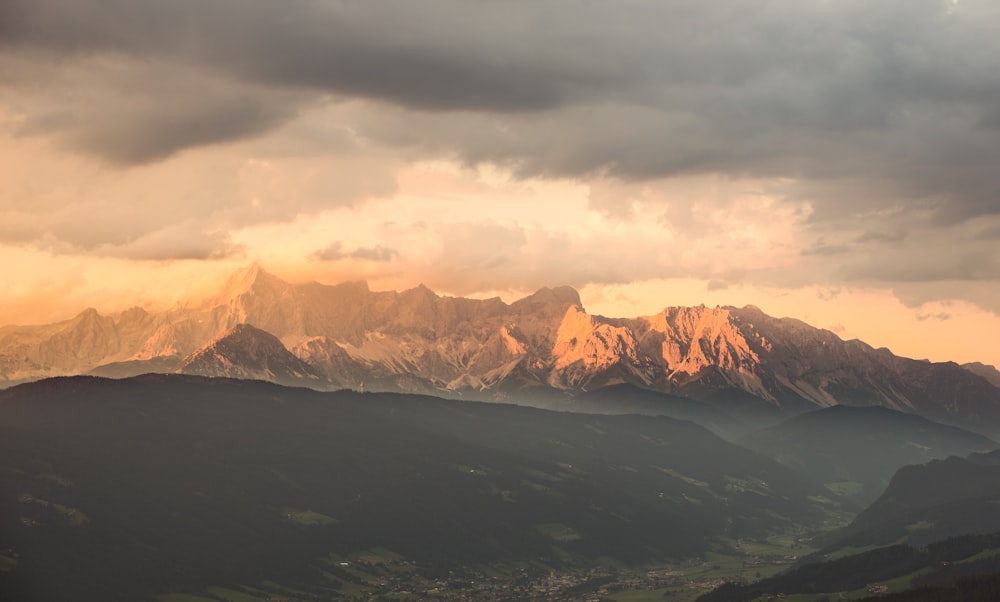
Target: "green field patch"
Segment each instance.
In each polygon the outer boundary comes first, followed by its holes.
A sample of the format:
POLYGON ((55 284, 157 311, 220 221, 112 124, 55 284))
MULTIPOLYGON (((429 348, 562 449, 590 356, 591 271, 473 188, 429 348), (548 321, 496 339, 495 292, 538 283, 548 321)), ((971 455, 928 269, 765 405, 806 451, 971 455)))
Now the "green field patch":
POLYGON ((540 470, 528 468, 524 468, 520 471, 526 475, 541 480, 549 482, 558 482, 564 480, 565 477, 561 475, 548 473, 540 470))
POLYGON ((305 599, 313 599, 316 597, 309 592, 280 584, 269 580, 259 582, 258 588, 268 593, 273 600, 275 594, 279 594, 283 596, 292 596, 294 600, 305 599))
POLYGON ((370 591, 370 585, 377 582, 379 576, 368 572, 363 569, 371 565, 361 565, 357 560, 341 557, 331 553, 325 560, 330 567, 336 567, 339 572, 346 573, 347 577, 338 576, 333 578, 340 582, 340 589, 342 593, 362 594, 370 591))
POLYGON ((841 548, 823 556, 825 561, 831 560, 834 560, 874 550, 886 546, 874 545, 868 545, 870 546, 856 547, 847 547, 841 548))
POLYGON ((587 473, 571 464, 563 462, 557 462, 556 465, 565 472, 570 473, 574 476, 581 476, 587 473))
POLYGON ((742 540, 739 546, 739 550, 745 555, 755 557, 774 559, 778 559, 788 561, 795 560, 800 555, 811 553, 814 549, 803 546, 801 547, 795 545, 777 544, 768 541, 763 542, 742 540))
MULTIPOLYGON (((661 588, 663 589, 645 590, 627 590, 610 595, 610 599, 619 602, 663 602, 665 599, 665 595, 669 588, 661 588)), ((675 600, 676 598, 671 597, 670 600, 675 600)), ((698 592, 699 595, 705 592, 698 592)))
POLYGON ((555 541, 575 541, 582 538, 581 534, 573 529, 561 523, 543 523, 535 525, 536 530, 544 536, 555 541))
POLYGON ((71 507, 53 503, 51 506, 63 520, 74 526, 79 526, 89 521, 89 519, 83 512, 71 507))
POLYGON ((489 476, 495 473, 484 466, 480 466, 460 465, 462 464, 453 466, 457 471, 462 473, 482 477, 489 476))
POLYGON ((935 523, 930 521, 922 520, 915 523, 910 524, 905 527, 907 531, 911 533, 919 531, 927 530, 935 526, 935 523))
POLYGON ((218 598, 194 594, 172 593, 156 596, 156 599, 161 602, 218 602, 218 598))
POLYGON ((355 596, 363 596, 366 600, 372 591, 372 586, 359 583, 346 581, 342 581, 339 591, 343 596, 350 599, 355 596))
POLYGON ((43 473, 35 477, 39 480, 47 481, 63 487, 71 487, 76 484, 71 480, 54 473, 43 473))
POLYGON ((832 599, 843 599, 850 600, 870 597, 874 595, 868 592, 868 586, 886 586, 887 590, 885 593, 896 593, 905 591, 913 588, 913 580, 919 577, 933 572, 933 568, 926 568, 885 581, 874 582, 857 589, 843 592, 835 592, 829 596, 832 599))
POLYGON ((18 559, 16 557, 8 555, 4 553, 0 553, 0 573, 5 573, 13 571, 17 567, 18 563, 18 559))
POLYGON ((596 565, 623 570, 629 568, 628 564, 616 558, 608 556, 599 556, 596 561, 596 565))
POLYGON ((815 495, 811 496, 807 496, 809 500, 820 504, 830 505, 834 505, 833 500, 824 496, 815 495))
POLYGON ((29 493, 25 492, 18 493, 17 499, 19 503, 24 504, 41 505, 39 506, 48 507, 48 501, 36 497, 29 493))
POLYGON ((686 585, 680 589, 672 588, 667 598, 671 600, 693 600, 716 585, 719 580, 734 579, 752 581, 773 576, 789 568, 799 557, 814 552, 814 548, 796 541, 802 533, 787 532, 773 535, 764 540, 740 540, 721 538, 713 541, 713 551, 707 552, 701 563, 670 567, 682 575, 686 585))
POLYGON ((912 447, 920 450, 924 452, 928 452, 932 449, 928 446, 924 445, 911 441, 906 441, 905 444, 912 447))
POLYGON ((920 577, 933 573, 935 569, 930 568, 921 569, 915 572, 888 580, 879 583, 887 586, 890 592, 898 592, 907 590, 912 588, 914 580, 920 577))
POLYGON ((403 561, 404 557, 394 552, 383 547, 375 547, 373 548, 351 554, 349 558, 356 562, 361 562, 373 565, 377 565, 403 561))
POLYGON ((530 481, 521 481, 521 484, 526 487, 546 496, 556 499, 562 499, 563 497, 561 493, 550 487, 543 484, 530 481))
POLYGON ((703 488, 708 488, 709 484, 708 483, 683 474, 675 470, 656 465, 652 465, 652 467, 672 477, 683 481, 691 485, 703 488))
POLYGON ((642 435, 642 439, 656 446, 660 446, 661 447, 669 445, 669 442, 657 437, 653 437, 649 435, 642 435))
POLYGON ((81 511, 75 508, 52 502, 36 497, 29 493, 23 492, 18 495, 18 500, 21 504, 38 506, 52 511, 61 522, 67 523, 72 526, 79 526, 85 523, 90 519, 81 511))
POLYGON ((681 497, 684 503, 695 505, 703 505, 703 501, 701 499, 692 497, 686 494, 682 493, 681 497))
POLYGON ((334 518, 318 512, 307 510, 284 509, 282 513, 286 520, 302 525, 310 526, 333 525, 339 524, 338 520, 334 518))
POLYGON ((839 482, 831 482, 824 485, 826 489, 839 496, 854 496, 858 495, 863 491, 864 487, 863 483, 856 481, 841 481, 839 482))
POLYGON ((758 495, 767 496, 771 494, 771 490, 767 483, 759 479, 753 478, 740 478, 729 475, 725 475, 725 491, 729 493, 753 493, 758 495))
MULTIPOLYGON (((832 593, 795 594, 786 594, 780 599, 784 602, 816 602, 816 600, 826 599, 833 600, 841 600, 838 597, 839 593, 836 592, 832 593)), ((763 601, 769 599, 765 597, 761 597, 754 599, 754 602, 758 600, 763 601)))
POLYGON ((954 564, 958 565, 970 563, 989 558, 1000 556, 1000 549, 994 549, 987 549, 967 558, 954 562, 954 564))
POLYGON ((493 482, 487 482, 486 486, 479 489, 479 492, 485 494, 498 497, 505 502, 515 503, 517 495, 515 491, 504 489, 502 489, 493 482))
POLYGON ((558 546, 553 546, 551 551, 561 563, 570 563, 575 560, 575 556, 568 551, 558 546))
POLYGON ((210 587, 206 590, 218 600, 225 600, 229 602, 260 602, 269 597, 267 594, 257 595, 222 587, 210 587))

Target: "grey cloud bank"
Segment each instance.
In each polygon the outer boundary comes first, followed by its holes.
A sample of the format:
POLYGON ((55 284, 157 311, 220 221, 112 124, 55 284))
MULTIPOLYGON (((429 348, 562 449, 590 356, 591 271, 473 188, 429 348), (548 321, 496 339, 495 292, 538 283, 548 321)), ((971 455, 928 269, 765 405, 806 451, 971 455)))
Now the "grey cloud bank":
MULTIPOLYGON (((285 126, 313 107, 327 107, 338 125, 331 137, 349 130, 358 140, 403 157, 445 157, 469 164, 494 163, 525 177, 609 178, 632 183, 693 174, 780 179, 789 182, 772 192, 792 203, 808 203, 812 251, 802 255, 810 270, 854 281, 996 280, 995 239, 1000 211, 1000 68, 1000 6, 992 0, 864 0, 496 1, 425 0, 420 2, 295 0, 6 0, 0 4, 0 46, 9 83, 0 87, 0 101, 20 109, 22 136, 53 136, 68 148, 123 166, 155 162, 191 148, 257 137, 285 126), (40 93, 38 73, 48 78, 40 93)), ((517 256, 521 239, 499 240, 497 248, 512 248, 481 259, 492 270, 517 256)), ((355 257, 383 262, 397 258, 388 249, 374 246, 355 257)), ((310 205, 266 214, 276 219, 320 208, 310 205)), ((227 248, 224 235, 212 234, 210 248, 227 248)), ((345 250, 329 248, 318 256, 337 260, 345 250)), ((151 233, 144 230, 116 244, 122 245, 151 233)), ((582 278, 600 280, 612 277, 588 272, 582 278)), ((466 256, 472 243, 458 241, 466 256)))
MULTIPOLYGON (((282 122, 305 100, 299 95, 262 101, 268 89, 380 100, 421 114, 412 125, 422 132, 387 135, 383 139, 419 136, 426 146, 476 161, 512 163, 530 174, 581 175, 603 169, 625 178, 647 178, 686 172, 711 172, 804 178, 823 183, 847 178, 879 181, 879 196, 934 198, 945 220, 997 212, 998 186, 990 174, 1000 155, 1000 74, 997 70, 999 11, 991 1, 866 1, 592 2, 324 1, 214 0, 204 1, 8 0, 0 11, 0 39, 8 51, 87 57, 103 53, 141 60, 155 83, 159 62, 214 78, 214 93, 178 90, 163 96, 184 101, 157 112, 128 106, 130 131, 78 136, 80 146, 124 162, 148 161, 188 146, 252 135, 282 122), (226 98, 225 86, 251 86, 226 98)), ((876 203, 872 198, 840 202, 876 203)))

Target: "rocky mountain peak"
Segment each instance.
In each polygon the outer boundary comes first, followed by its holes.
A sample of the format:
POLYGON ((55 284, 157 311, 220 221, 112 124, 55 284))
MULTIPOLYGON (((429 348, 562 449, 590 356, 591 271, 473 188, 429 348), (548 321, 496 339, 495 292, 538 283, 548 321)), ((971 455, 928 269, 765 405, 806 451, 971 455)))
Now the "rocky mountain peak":
POLYGON ((249 324, 236 325, 207 343, 199 350, 184 358, 178 372, 188 374, 269 380, 277 382, 299 382, 303 379, 320 379, 315 369, 289 352, 278 338, 249 324))
POLYGON ((334 285, 325 285, 317 283, 313 283, 314 286, 332 289, 338 291, 342 294, 365 295, 368 295, 371 291, 367 281, 363 280, 359 280, 357 281, 349 281, 334 285))
POLYGON ((271 345, 273 341, 277 341, 278 345, 281 345, 277 338, 270 334, 247 323, 242 323, 234 326, 214 339, 208 344, 216 344, 221 341, 226 340, 235 340, 239 342, 256 341, 260 341, 271 345))
POLYGON ((278 338, 271 334, 246 323, 240 323, 221 333, 207 343, 200 349, 192 354, 189 358, 210 353, 225 355, 240 355, 262 357, 281 355, 282 350, 287 353, 287 350, 278 338))
POLYGON ((440 297, 433 291, 422 283, 416 287, 399 292, 397 299, 400 304, 412 306, 414 309, 423 310, 428 314, 424 317, 430 317, 436 302, 440 297))
POLYGON ((574 288, 567 286, 561 286, 552 288, 547 287, 540 289, 531 295, 515 302, 512 306, 527 309, 536 309, 540 307, 557 307, 564 308, 570 306, 582 306, 579 294, 574 288))
POLYGON ((235 272, 226 282, 219 297, 223 301, 228 301, 249 294, 261 294, 287 288, 288 284, 282 280, 266 271, 259 263, 255 262, 248 266, 235 272))
POLYGON ((147 319, 150 315, 146 310, 141 307, 135 306, 125 310, 119 314, 118 319, 119 323, 126 323, 139 322, 147 319))
POLYGON ((694 307, 669 307, 659 314, 645 318, 651 330, 662 333, 664 337, 662 348, 663 358, 673 371, 694 374, 707 367, 715 367, 730 371, 750 373, 755 369, 760 361, 758 354, 752 349, 747 337, 734 320, 729 308, 709 308, 701 305, 694 307))
POLYGON ((556 335, 556 341, 552 353, 556 360, 556 369, 563 368, 579 362, 589 371, 604 370, 624 360, 633 362, 637 361, 638 355, 637 344, 634 334, 626 326, 617 326, 607 323, 587 314, 579 305, 573 305, 567 309, 556 335))
POLYGON ((962 367, 966 370, 984 378, 993 385, 1000 388, 1000 371, 996 367, 978 362, 969 363, 963 364, 962 367))
POLYGON ((74 320, 79 322, 80 321, 97 319, 101 317, 101 315, 96 308, 90 307, 84 310, 75 316, 74 320))

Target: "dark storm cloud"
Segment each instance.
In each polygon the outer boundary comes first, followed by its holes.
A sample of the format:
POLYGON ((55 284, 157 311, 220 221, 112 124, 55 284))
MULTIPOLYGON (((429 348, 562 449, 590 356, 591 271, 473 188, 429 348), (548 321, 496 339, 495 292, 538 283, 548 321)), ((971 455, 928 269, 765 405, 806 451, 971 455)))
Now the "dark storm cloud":
POLYGON ((172 103, 164 104, 148 102, 143 105, 133 106, 124 114, 97 114, 85 127, 81 127, 70 139, 72 144, 82 149, 91 150, 114 163, 125 164, 145 163, 162 159, 184 148, 243 138, 264 132, 287 119, 289 112, 283 107, 269 106, 253 96, 234 96, 207 98, 202 94, 196 96, 197 102, 191 103, 192 95, 175 98, 172 103))
POLYGON ((118 56, 151 65, 149 79, 157 78, 156 65, 167 63, 244 89, 245 94, 295 90, 289 98, 182 104, 174 111, 142 113, 126 128, 77 135, 81 147, 122 162, 142 162, 186 147, 253 135, 290 118, 309 94, 364 98, 397 107, 395 116, 376 107, 357 119, 358 133, 384 143, 457 158, 472 164, 485 161, 507 165, 520 175, 583 176, 595 173, 635 180, 696 173, 789 178, 801 184, 789 194, 814 202, 816 222, 899 205, 930 212, 935 223, 949 224, 1000 211, 1000 181, 994 175, 1000 160, 1000 77, 994 57, 1000 56, 1000 10, 992 0, 682 1, 623 0, 618 2, 425 0, 421 2, 290 0, 7 0, 0 5, 0 42, 5 51, 35 55, 118 56))
POLYGON ((158 59, 171 58, 255 81, 328 90, 343 94, 380 98, 423 109, 531 110, 556 106, 578 79, 590 79, 587 71, 555 70, 548 60, 532 61, 531 50, 512 44, 527 19, 539 25, 559 19, 558 5, 536 7, 503 3, 430 2, 426 3, 356 2, 241 0, 185 0, 121 2, 102 0, 14 0, 1 11, 0 39, 10 44, 72 53, 113 52, 158 59))

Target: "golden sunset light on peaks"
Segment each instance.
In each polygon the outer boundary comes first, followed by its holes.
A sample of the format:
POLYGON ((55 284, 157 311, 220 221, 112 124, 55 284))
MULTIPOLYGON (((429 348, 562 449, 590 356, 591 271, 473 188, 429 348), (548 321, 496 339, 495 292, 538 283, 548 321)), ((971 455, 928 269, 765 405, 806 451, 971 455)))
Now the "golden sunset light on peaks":
POLYGON ((105 315, 135 306, 161 310, 215 296, 232 273, 255 262, 288 283, 366 281, 372 290, 406 290, 422 283, 440 295, 516 300, 544 287, 572 285, 589 313, 615 317, 650 316, 669 306, 757 306, 770 315, 791 317, 914 359, 1000 364, 1000 192, 995 173, 1000 151, 996 98, 1000 16, 990 2, 867 2, 677 3, 464 2, 216 1, 197 3, 144 0, 123 4, 92 0, 7 0, 0 9, 0 324, 39 324, 68 319, 92 306, 105 315))

